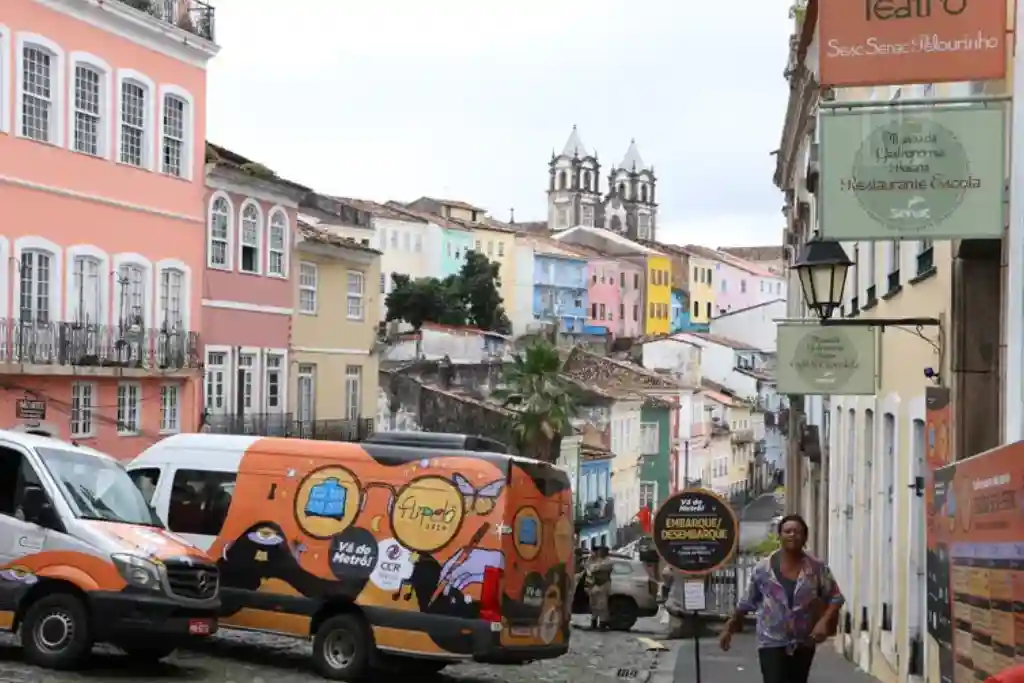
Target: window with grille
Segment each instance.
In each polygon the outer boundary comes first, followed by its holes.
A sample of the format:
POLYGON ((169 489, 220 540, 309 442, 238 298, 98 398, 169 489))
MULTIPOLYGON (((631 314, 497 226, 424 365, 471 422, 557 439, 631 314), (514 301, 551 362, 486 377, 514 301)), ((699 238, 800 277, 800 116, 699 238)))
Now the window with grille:
POLYGON ((163 102, 163 125, 162 168, 164 173, 179 177, 183 177, 183 163, 185 146, 186 114, 187 103, 181 98, 171 95, 165 95, 163 102))
POLYGON ((363 273, 350 271, 347 276, 347 317, 351 320, 362 320, 364 316, 364 302, 365 280, 363 273))
POLYGON ((274 354, 268 354, 266 358, 266 398, 267 408, 276 410, 282 407, 282 383, 283 361, 282 356, 274 354))
POLYGON ((345 387, 347 418, 351 420, 358 419, 361 411, 361 388, 362 370, 361 366, 351 366, 346 366, 345 387))
POLYGON ((54 84, 55 57, 48 52, 36 46, 26 45, 23 50, 22 87, 22 136, 44 142, 56 142, 56 127, 57 116, 53 110, 55 101, 54 84))
POLYGON ((101 74, 94 68, 84 65, 75 65, 74 114, 74 149, 79 152, 95 156, 101 155, 101 74))
POLYGON ((122 101, 121 106, 121 145, 120 162, 139 167, 143 167, 145 160, 145 110, 147 93, 145 87, 131 81, 124 81, 121 86, 122 101))
POLYGON ((315 413, 315 376, 316 366, 311 364, 300 364, 297 369, 297 387, 298 391, 297 402, 297 413, 298 419, 305 422, 314 419, 315 413))
POLYGON ((176 269, 165 269, 161 271, 159 297, 160 310, 163 315, 162 321, 165 331, 179 331, 183 325, 183 299, 184 273, 176 269))
POLYGON ((300 263, 299 284, 299 304, 300 312, 307 314, 316 314, 317 310, 317 296, 318 272, 316 264, 307 262, 300 263))
POLYGON ((73 317, 74 321, 83 324, 92 324, 98 322, 101 318, 101 282, 100 263, 96 258, 87 256, 75 256, 73 266, 73 298, 70 303, 75 313, 73 317))
POLYGON ((287 218, 283 212, 277 211, 271 217, 269 231, 269 254, 268 273, 272 275, 284 276, 286 272, 285 265, 285 242, 287 227, 287 218))
POLYGON ((642 508, 655 508, 657 504, 656 499, 656 493, 657 487, 656 482, 640 482, 639 489, 639 506, 642 508))
POLYGON ((212 267, 230 267, 229 252, 230 207, 226 198, 218 197, 211 206, 210 221, 210 229, 209 262, 212 267))
POLYGON ((20 264, 20 312, 22 322, 33 322, 46 325, 50 320, 51 255, 45 252, 33 250, 26 250, 22 252, 20 264))
POLYGON ((228 405, 226 398, 226 386, 225 375, 227 363, 226 352, 207 352, 205 379, 206 409, 212 412, 226 412, 228 405))
POLYGON ((254 373, 256 362, 255 354, 239 354, 238 359, 238 366, 242 371, 241 375, 243 408, 247 412, 252 410, 255 404, 255 392, 254 373))
POLYGON ((119 383, 117 390, 117 430, 119 434, 126 435, 138 434, 140 430, 141 396, 141 386, 136 383, 119 383))
POLYGON ((71 424, 70 432, 72 437, 85 437, 94 435, 94 422, 93 417, 95 388, 92 383, 84 382, 74 382, 72 387, 71 424))
POLYGON ((122 264, 118 270, 118 284, 119 298, 117 303, 121 318, 121 324, 127 326, 144 324, 145 308, 145 277, 144 270, 141 266, 134 264, 122 264))
POLYGON ((241 259, 240 268, 241 272, 259 273, 259 249, 260 215, 259 209, 253 204, 249 204, 243 209, 241 221, 241 259))
POLYGON ((163 433, 177 433, 180 429, 179 388, 176 384, 165 384, 161 386, 160 403, 160 431, 163 433))
POLYGON ((587 204, 582 205, 582 225, 593 228, 595 219, 595 214, 593 205, 587 204))

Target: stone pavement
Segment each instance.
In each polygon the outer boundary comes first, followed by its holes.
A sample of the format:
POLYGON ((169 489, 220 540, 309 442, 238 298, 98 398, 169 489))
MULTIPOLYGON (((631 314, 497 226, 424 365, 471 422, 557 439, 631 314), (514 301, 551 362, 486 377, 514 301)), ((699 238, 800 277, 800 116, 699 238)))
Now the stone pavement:
MULTIPOLYGON (((762 683, 754 635, 748 633, 734 635, 732 646, 729 652, 724 652, 718 647, 717 635, 700 641, 701 667, 701 683, 762 683)), ((829 644, 819 649, 809 678, 812 683, 878 683, 876 679, 858 670, 854 665, 837 654, 829 644)), ((674 648, 672 656, 664 658, 647 683, 696 683, 693 641, 678 641, 672 644, 674 648)))
MULTIPOLYGON (((97 647, 91 661, 83 671, 71 673, 46 671, 24 664, 14 638, 0 635, 0 683, 150 683, 190 682, 219 683, 323 683, 323 679, 311 671, 308 658, 309 645, 301 640, 225 630, 196 649, 176 653, 156 667, 141 670, 133 667, 113 648, 97 647)), ((443 675, 425 679, 437 683, 627 683, 647 683, 653 671, 670 661, 672 643, 661 640, 667 629, 655 619, 641 619, 630 633, 594 632, 584 628, 574 628, 570 644, 570 652, 561 658, 519 666, 498 666, 467 663, 450 666, 443 675)), ((373 683, 414 683, 417 679, 404 676, 395 680, 377 676, 373 683)), ((590 619, 577 617, 577 624, 588 624, 590 619)))

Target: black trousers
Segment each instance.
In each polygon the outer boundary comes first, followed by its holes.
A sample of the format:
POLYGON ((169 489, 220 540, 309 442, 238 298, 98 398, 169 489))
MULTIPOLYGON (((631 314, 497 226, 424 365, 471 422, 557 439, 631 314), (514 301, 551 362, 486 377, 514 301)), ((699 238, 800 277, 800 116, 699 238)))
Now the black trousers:
POLYGON ((807 683, 815 652, 813 647, 802 646, 797 648, 791 653, 784 647, 773 647, 759 649, 759 661, 763 679, 763 683, 807 683))

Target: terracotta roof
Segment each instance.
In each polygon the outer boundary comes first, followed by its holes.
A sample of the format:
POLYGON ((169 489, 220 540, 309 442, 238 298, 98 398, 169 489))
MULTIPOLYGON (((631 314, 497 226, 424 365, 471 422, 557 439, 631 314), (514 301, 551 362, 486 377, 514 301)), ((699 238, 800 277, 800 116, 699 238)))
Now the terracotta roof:
POLYGON ((720 262, 751 273, 758 276, 767 277, 778 278, 779 274, 759 265, 725 252, 698 245, 686 245, 683 249, 689 252, 691 256, 697 256, 703 258, 720 262))
POLYGON ((468 232, 469 229, 449 219, 432 214, 428 212, 411 209, 397 201, 387 201, 386 206, 400 214, 404 214, 414 218, 434 223, 442 228, 458 230, 468 232))
POLYGON ((719 251, 753 262, 774 261, 780 261, 784 259, 784 248, 780 245, 770 245, 766 246, 742 247, 718 247, 719 251))
POLYGON ((460 200, 455 200, 431 197, 427 196, 423 196, 413 202, 409 202, 410 204, 418 201, 425 200, 446 206, 448 206, 465 210, 481 212, 486 212, 486 209, 468 203, 460 200))
POLYGON ((380 255, 381 252, 370 247, 361 244, 355 240, 338 234, 323 228, 316 227, 300 219, 298 223, 299 234, 305 240, 329 246, 354 249, 360 251, 380 255))
POLYGON ((737 350, 746 351, 761 351, 757 347, 723 336, 710 333, 698 332, 688 332, 682 334, 688 334, 694 337, 706 340, 706 341, 737 350))
POLYGON ((279 176, 270 168, 219 145, 206 141, 206 155, 215 157, 214 165, 223 166, 247 173, 256 179, 285 186, 290 189, 306 192, 313 191, 309 188, 279 176), (258 167, 265 170, 269 175, 256 174, 249 172, 246 168, 258 167))
POLYGON ((339 196, 332 196, 332 198, 381 218, 409 222, 415 222, 426 223, 425 219, 405 213, 400 212, 393 208, 373 201, 339 196))
POLYGON ((484 230, 489 230, 503 233, 516 234, 517 231, 499 225, 488 221, 479 221, 475 222, 449 216, 448 220, 471 230, 479 229, 484 230))

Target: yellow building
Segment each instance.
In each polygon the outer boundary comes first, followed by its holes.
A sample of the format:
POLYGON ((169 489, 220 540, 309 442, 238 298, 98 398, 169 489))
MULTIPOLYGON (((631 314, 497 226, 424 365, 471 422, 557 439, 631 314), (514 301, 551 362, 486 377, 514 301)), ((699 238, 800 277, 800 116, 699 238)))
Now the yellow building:
POLYGON ((646 259, 645 334, 650 335, 666 334, 671 332, 671 261, 669 257, 659 254, 649 254, 646 259))
POLYGON ((710 456, 712 475, 712 489, 725 496, 736 495, 748 487, 754 455, 755 427, 751 407, 743 401, 715 389, 705 388, 701 391, 707 411, 711 413, 710 437, 710 456))
POLYGON ((295 279, 295 309, 292 325, 290 410, 298 420, 339 420, 372 419, 376 415, 378 395, 378 362, 375 347, 381 308, 379 298, 380 252, 323 229, 314 228, 300 221, 293 262, 297 262, 298 275, 295 279))
POLYGON ((690 294, 691 322, 709 324, 715 308, 715 290, 713 282, 714 261, 694 253, 689 253, 690 269, 691 269, 689 282, 690 294))
POLYGON ((489 260, 498 263, 500 267, 499 274, 501 281, 500 293, 502 297, 506 313, 511 316, 511 312, 515 306, 516 287, 515 264, 516 255, 515 242, 516 231, 499 227, 492 224, 474 223, 459 221, 472 231, 475 250, 487 256, 489 260))

